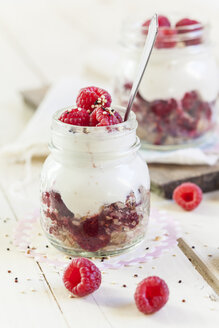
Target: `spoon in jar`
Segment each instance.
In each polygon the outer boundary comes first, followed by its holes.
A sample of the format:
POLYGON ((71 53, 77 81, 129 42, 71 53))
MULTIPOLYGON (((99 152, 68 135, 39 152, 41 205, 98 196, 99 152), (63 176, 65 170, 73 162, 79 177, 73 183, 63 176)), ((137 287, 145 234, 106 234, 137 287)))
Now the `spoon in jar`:
POLYGON ((157 14, 155 14, 152 18, 149 26, 148 33, 144 47, 138 70, 135 78, 133 83, 129 98, 127 107, 124 118, 124 121, 127 121, 137 92, 141 81, 148 63, 156 38, 158 31, 158 21, 157 14))

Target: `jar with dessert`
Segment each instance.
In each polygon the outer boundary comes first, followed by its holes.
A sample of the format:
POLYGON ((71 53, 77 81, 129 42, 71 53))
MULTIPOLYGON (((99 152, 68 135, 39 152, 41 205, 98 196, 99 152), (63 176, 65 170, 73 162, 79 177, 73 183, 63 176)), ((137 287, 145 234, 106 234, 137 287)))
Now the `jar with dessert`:
MULTIPOLYGON (((138 128, 137 133, 141 140, 143 147, 147 148, 168 149, 196 145, 204 143, 212 136, 216 122, 216 102, 219 89, 218 70, 209 41, 209 26, 198 21, 186 18, 171 20, 164 16, 158 16, 159 29, 153 52, 145 74, 142 80, 133 108, 138 121, 138 128)), ((126 106, 129 95, 135 75, 136 70, 148 30, 149 20, 143 22, 129 21, 123 27, 121 42, 121 53, 114 85, 115 99, 119 105, 126 106)))
POLYGON ((46 235, 52 244, 60 250, 75 256, 98 257, 119 254, 131 248, 141 242, 145 235, 149 216, 150 182, 147 165, 138 152, 141 143, 136 135, 137 121, 133 111, 126 122, 122 121, 126 110, 120 106, 111 106, 111 97, 106 90, 95 87, 88 87, 80 90, 75 106, 63 109, 55 113, 52 120, 50 149, 51 153, 45 161, 41 176, 41 223, 46 235))

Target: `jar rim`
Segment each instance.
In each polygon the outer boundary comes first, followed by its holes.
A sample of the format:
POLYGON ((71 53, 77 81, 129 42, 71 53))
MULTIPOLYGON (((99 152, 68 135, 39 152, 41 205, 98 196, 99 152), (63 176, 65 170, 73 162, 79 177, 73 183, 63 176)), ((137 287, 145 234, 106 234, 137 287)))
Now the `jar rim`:
MULTIPOLYGON (((193 46, 202 45, 206 43, 208 37, 210 26, 211 25, 207 22, 203 23, 188 25, 177 27, 173 26, 169 27, 159 27, 157 38, 155 45, 155 50, 169 50, 178 49, 184 48, 188 46, 193 46)), ((121 37, 120 42, 123 46, 128 46, 131 48, 139 48, 143 46, 145 42, 146 37, 148 30, 148 26, 144 26, 141 20, 131 19, 123 22, 122 29, 122 33, 121 37)))
MULTIPOLYGON (((88 134, 90 133, 94 134, 97 133, 97 134, 111 131, 116 130, 122 131, 128 129, 136 129, 138 124, 137 122, 135 113, 131 110, 128 120, 114 125, 106 126, 81 126, 64 123, 58 119, 60 116, 64 111, 69 110, 78 107, 74 105, 73 106, 69 106, 61 109, 55 112, 52 117, 52 127, 58 126, 56 127, 61 128, 76 133, 84 133, 88 134)), ((123 119, 125 114, 126 108, 122 106, 117 105, 113 105, 112 108, 119 112, 123 119)))

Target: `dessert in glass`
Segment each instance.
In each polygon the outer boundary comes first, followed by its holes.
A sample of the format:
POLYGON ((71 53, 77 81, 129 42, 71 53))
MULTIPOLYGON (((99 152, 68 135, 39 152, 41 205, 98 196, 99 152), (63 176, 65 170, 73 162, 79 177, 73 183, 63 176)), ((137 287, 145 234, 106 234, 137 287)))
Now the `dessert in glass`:
MULTIPOLYGON (((138 128, 137 133, 141 140, 143 147, 148 148, 168 149, 188 146, 205 142, 214 130, 216 122, 216 101, 219 89, 218 76, 218 69, 210 47, 208 38, 209 26, 192 19, 180 19, 175 23, 164 16, 159 16, 159 29, 157 38, 151 58, 137 94, 133 108, 138 121, 138 128)), ((124 26, 121 43, 123 49, 118 66, 114 89, 116 101, 119 105, 126 106, 129 94, 148 29, 149 20, 143 23, 127 22, 124 26)))
POLYGON ((128 120, 123 122, 125 109, 118 106, 111 106, 111 98, 105 90, 93 87, 82 89, 77 99, 77 106, 66 108, 55 113, 52 120, 52 126, 50 148, 51 153, 44 164, 41 176, 41 221, 43 229, 51 243, 60 250, 75 256, 100 257, 122 253, 142 241, 145 235, 149 217, 150 191, 150 182, 147 165, 138 152, 140 145, 139 139, 136 135, 137 121, 133 111, 128 120), (92 90, 96 90, 97 96, 92 90))

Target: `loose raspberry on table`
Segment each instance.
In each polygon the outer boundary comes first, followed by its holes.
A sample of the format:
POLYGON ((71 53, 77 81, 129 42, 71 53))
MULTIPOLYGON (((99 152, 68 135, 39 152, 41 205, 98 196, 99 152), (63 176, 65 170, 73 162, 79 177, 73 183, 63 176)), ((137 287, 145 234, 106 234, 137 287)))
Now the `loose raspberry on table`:
POLYGON ((89 260, 85 258, 76 258, 72 260, 72 261, 65 270, 63 277, 63 281, 67 289, 76 296, 82 297, 94 292, 94 291, 98 289, 101 283, 101 274, 100 270, 96 266, 96 265, 89 260))
POLYGON ((151 314, 159 310, 167 303, 169 296, 169 289, 165 281, 160 278, 156 276, 151 276, 147 278, 146 278, 139 283, 136 289, 134 296, 136 305, 140 312, 142 312, 145 314, 151 314))
POLYGON ((67 110, 61 114, 60 118, 58 119, 64 123, 73 125, 84 126, 89 126, 89 122, 90 118, 88 112, 84 109, 78 108, 74 108, 70 110, 67 110))
POLYGON ((85 87, 80 90, 76 100, 76 103, 78 107, 88 110, 91 112, 98 106, 100 105, 106 107, 110 107, 112 101, 111 98, 110 94, 105 90, 101 88, 93 86, 89 86, 91 87, 85 87))
POLYGON ((177 204, 181 206, 184 210, 190 211, 194 209, 199 205, 202 200, 202 192, 201 188, 197 185, 193 183, 189 182, 185 182, 187 183, 183 183, 177 187, 175 189, 173 193, 173 198, 177 204))
POLYGON ((101 106, 99 106, 91 113, 90 118, 90 125, 93 126, 105 126, 114 125, 122 122, 123 121, 122 118, 118 112, 111 108, 105 108, 101 106))

